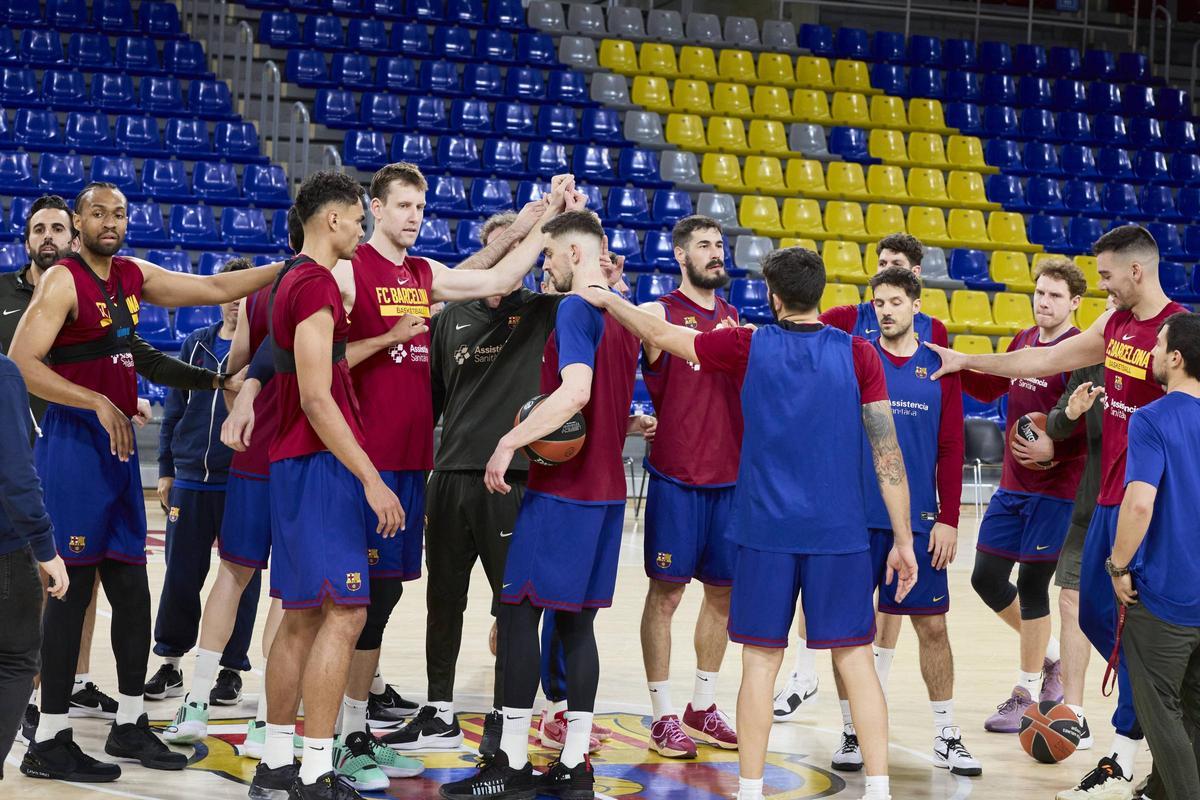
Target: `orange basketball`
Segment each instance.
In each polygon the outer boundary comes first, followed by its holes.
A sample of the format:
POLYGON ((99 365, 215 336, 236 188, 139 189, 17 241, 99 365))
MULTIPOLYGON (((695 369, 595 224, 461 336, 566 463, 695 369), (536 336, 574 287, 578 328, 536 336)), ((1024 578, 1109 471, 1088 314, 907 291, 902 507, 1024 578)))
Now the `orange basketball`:
MULTIPOLYGON (((1013 441, 1022 438, 1028 441, 1035 441, 1034 429, 1045 436, 1047 415, 1041 412, 1031 412, 1024 415, 1010 428, 1008 437, 1010 449, 1013 441)), ((1033 470, 1048 470, 1057 465, 1058 461, 1035 462, 1016 457, 1021 465, 1033 470)))
MULTIPOLYGON (((577 455, 581 451, 586 439, 586 423, 581 413, 577 412, 557 430, 540 439, 525 446, 522 450, 530 461, 545 466, 553 466, 569 460, 577 455)), ((515 424, 519 424, 524 421, 536 406, 549 395, 541 394, 523 404, 516 415, 515 424)))
POLYGON ((1050 764, 1057 763, 1069 757, 1076 749, 1083 732, 1082 727, 1077 716, 1067 705, 1050 701, 1043 701, 1027 709, 1022 718, 1019 736, 1020 743, 1025 752, 1040 762, 1050 764))

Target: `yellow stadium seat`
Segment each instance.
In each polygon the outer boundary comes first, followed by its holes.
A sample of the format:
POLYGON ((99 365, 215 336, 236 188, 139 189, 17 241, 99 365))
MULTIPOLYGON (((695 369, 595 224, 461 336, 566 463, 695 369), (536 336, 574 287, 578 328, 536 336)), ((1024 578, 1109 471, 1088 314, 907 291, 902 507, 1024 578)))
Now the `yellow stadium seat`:
POLYGON ((869 116, 871 124, 876 126, 897 129, 902 129, 908 127, 908 122, 902 98, 884 95, 874 95, 870 101, 870 111, 869 116))
POLYGON ((905 232, 905 221, 903 209, 899 205, 876 203, 868 205, 866 213, 866 225, 868 234, 877 239, 895 233, 905 232))
POLYGON ((736 155, 716 153, 706 153, 703 157, 701 164, 701 181, 713 184, 722 191, 734 190, 739 191, 745 188, 740 165, 736 155))
POLYGON ((750 195, 746 195, 741 198, 739 209, 739 225, 754 230, 761 235, 778 236, 784 232, 780 219, 780 212, 776 199, 772 197, 761 197, 750 195))
POLYGON ((952 345, 954 350, 970 354, 993 354, 992 344, 990 338, 986 336, 966 334, 960 334, 955 336, 952 345))
POLYGON ((747 189, 759 191, 765 193, 777 193, 782 194, 787 192, 787 187, 784 179, 781 162, 778 158, 769 156, 748 156, 745 161, 743 172, 743 179, 747 189))
POLYGON ((782 237, 780 240, 780 249, 791 247, 800 247, 811 250, 815 252, 819 250, 814 239, 790 237, 782 237))
POLYGON ((1002 336, 997 339, 996 352, 1000 353, 1007 352, 1013 340, 1014 336, 1002 336))
POLYGON ((942 321, 950 332, 959 333, 966 332, 966 327, 954 324, 951 318, 949 303, 945 291, 937 288, 924 287, 921 294, 922 312, 942 321))
POLYGON ((946 157, 942 135, 925 132, 913 132, 908 139, 908 151, 910 160, 914 163, 940 168, 946 165, 946 157))
POLYGON ((993 317, 998 326, 1007 326, 1007 333, 1014 334, 1031 327, 1035 324, 1030 295, 1025 293, 1005 292, 1000 292, 995 295, 993 303, 993 317))
POLYGON ((975 246, 989 243, 987 228, 982 212, 977 210, 958 208, 953 208, 949 210, 948 221, 948 232, 951 240, 964 246, 975 246))
POLYGON ((753 54, 748 51, 732 49, 723 49, 720 54, 718 62, 718 74, 722 81, 745 83, 753 83, 757 81, 757 77, 753 54))
POLYGON ((868 149, 871 157, 892 162, 907 163, 908 157, 903 134, 899 131, 876 128, 870 131, 868 142, 868 149))
POLYGON ((950 309, 953 324, 965 326, 972 333, 997 335, 1009 332, 1005 326, 997 326, 994 321, 987 294, 981 291, 967 290, 957 290, 952 293, 950 309))
POLYGON ((714 51, 710 47, 685 46, 680 49, 679 58, 679 73, 682 77, 710 81, 717 81, 718 73, 714 51))
POLYGON ((990 240, 997 244, 1016 245, 1006 249, 1021 249, 1026 250, 1030 248, 1023 216, 1015 212, 994 211, 990 214, 987 227, 990 240))
POLYGON ((1012 251, 997 250, 991 254, 989 269, 991 279, 995 282, 1005 284, 1009 291, 1024 292, 1032 292, 1035 286, 1030 274, 1029 262, 1026 254, 1012 251))
POLYGON ((905 202, 909 201, 909 193, 906 187, 903 171, 900 167, 889 165, 871 165, 868 169, 867 178, 868 190, 871 195, 879 199, 905 202))
POLYGON ((820 208, 816 200, 805 198, 789 198, 784 201, 782 212, 782 220, 784 228, 790 233, 815 238, 826 238, 827 235, 822 218, 820 208))
POLYGON ((1100 276, 1098 270, 1098 264, 1095 256, 1078 255, 1073 258, 1075 264, 1081 269, 1087 281, 1088 289, 1088 296, 1095 297, 1105 297, 1106 293, 1099 289, 1100 276))
POLYGON ((678 79, 674 81, 672 104, 675 110, 687 113, 706 115, 713 113, 713 108, 708 85, 704 80, 678 79))
POLYGON ((707 135, 709 147, 723 152, 746 153, 749 149, 747 142, 744 124, 742 120, 728 117, 711 117, 708 122, 707 135))
POLYGON ((632 102, 642 106, 648 110, 663 113, 668 113, 673 110, 673 106, 669 89, 666 80, 661 77, 639 75, 633 78, 631 90, 631 98, 632 102))
POLYGON ((642 44, 639 53, 639 73, 672 78, 679 74, 674 47, 668 44, 648 42, 642 44))
POLYGON ((864 260, 864 264, 869 272, 878 272, 878 266, 877 243, 870 242, 865 245, 864 260))
POLYGON ((821 162, 808 159, 794 158, 788 160, 786 171, 786 184, 789 191, 803 197, 826 197, 830 195, 826 185, 826 181, 821 162))
POLYGON ((947 130, 943 109, 941 102, 934 99, 914 98, 909 101, 908 114, 909 125, 920 130, 939 131, 947 130))
POLYGON ((842 237, 862 239, 868 239, 862 207, 858 202, 838 201, 828 201, 825 207, 824 221, 826 230, 831 234, 842 237))
POLYGON ((667 116, 665 135, 666 141, 685 150, 701 151, 707 148, 707 143, 703 121, 699 115, 672 113, 667 116))
POLYGON ((713 107, 715 112, 727 116, 748 117, 753 116, 752 104, 747 86, 743 84, 733 83, 716 83, 713 88, 713 107))
POLYGON ((854 162, 843 162, 835 161, 828 164, 826 178, 829 189, 833 194, 850 199, 864 199, 868 195, 866 183, 861 164, 854 162))
POLYGON ((750 148, 753 152, 784 157, 791 154, 788 144, 786 130, 782 122, 771 120, 756 120, 750 120, 748 136, 750 148))
POLYGON ((940 205, 945 204, 948 200, 944 174, 940 169, 922 168, 911 168, 908 175, 908 193, 914 201, 940 205))
POLYGON ((608 39, 601 41, 598 55, 599 65, 605 69, 622 74, 636 74, 638 70, 637 54, 633 44, 627 41, 608 39))
POLYGON ((960 204, 976 206, 988 204, 983 177, 978 172, 959 170, 954 170, 949 173, 948 184, 948 192, 950 199, 960 204))
POLYGON ((827 94, 823 91, 811 89, 798 89, 793 93, 792 106, 792 115, 803 122, 824 125, 833 125, 827 94))
POLYGON ((946 244, 949 240, 945 218, 941 209, 927 206, 913 206, 908 209, 907 222, 907 229, 909 233, 927 244, 946 244))
POLYGON ((756 116, 782 120, 789 119, 792 114, 790 101, 786 89, 780 86, 760 85, 755 88, 753 93, 752 110, 756 116))
POLYGON ((818 309, 823 313, 833 307, 857 305, 861 302, 857 287, 843 283, 827 283, 822 293, 818 309))
POLYGON ((870 116, 866 99, 863 94, 848 92, 838 92, 834 94, 831 108, 833 124, 837 125, 857 127, 870 124, 870 116))
POLYGON ((796 78, 797 84, 806 88, 815 89, 823 91, 834 91, 834 85, 830 64, 827 58, 812 56, 799 56, 796 61, 796 78))
POLYGON ((845 59, 839 59, 834 66, 833 82, 836 89, 840 91, 845 91, 865 93, 873 93, 867 64, 861 61, 845 59))
POLYGON ((864 284, 869 280, 867 274, 864 269, 862 257, 858 244, 854 242, 835 240, 826 240, 822 246, 821 255, 826 271, 829 282, 864 284))
POLYGON ((996 168, 988 166, 985 161, 981 142, 978 137, 958 135, 952 135, 947 138, 946 153, 949 164, 956 169, 964 169, 982 172, 997 172, 996 168))
POLYGON ((791 57, 784 53, 776 53, 764 52, 759 55, 757 66, 757 80, 761 84, 783 87, 789 87, 795 85, 795 69, 791 57))
POLYGON ((1106 310, 1106 303, 1105 299, 1090 297, 1084 297, 1076 313, 1076 318, 1078 322, 1078 326, 1081 330, 1090 327, 1106 310))

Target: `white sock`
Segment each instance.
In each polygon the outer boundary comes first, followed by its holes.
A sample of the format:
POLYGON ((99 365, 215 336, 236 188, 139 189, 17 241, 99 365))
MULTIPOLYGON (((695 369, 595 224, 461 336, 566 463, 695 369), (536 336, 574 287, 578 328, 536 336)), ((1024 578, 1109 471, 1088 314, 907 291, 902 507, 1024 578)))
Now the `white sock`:
POLYGON ((803 677, 813 677, 815 674, 815 651, 811 650, 807 647, 807 641, 802 638, 797 640, 797 646, 794 670, 795 673, 803 677))
POLYGON ((340 731, 344 738, 352 733, 366 730, 366 717, 368 704, 367 700, 356 700, 348 696, 344 696, 342 707, 342 717, 340 731))
POLYGON ((565 713, 567 709, 567 700, 549 701, 543 714, 543 719, 551 719, 561 713, 565 713))
POLYGON ((1115 733, 1113 743, 1113 753, 1112 758, 1118 763, 1125 779, 1132 780, 1134 769, 1134 761, 1141 742, 1115 733))
POLYGON ((889 777, 885 776, 865 776, 865 791, 863 800, 890 800, 889 777))
POLYGON ((50 714, 42 713, 40 716, 35 736, 35 742, 43 742, 52 740, 58 732, 69 728, 68 714, 50 714))
POLYGON ((118 725, 136 723, 143 713, 144 709, 144 695, 132 695, 118 694, 118 707, 115 722, 118 725))
POLYGON ((87 683, 91 683, 92 679, 89 673, 84 673, 80 674, 76 674, 74 680, 73 693, 81 690, 85 687, 87 683))
POLYGON ((435 708, 437 712, 436 716, 442 721, 448 724, 453 723, 454 713, 454 706, 453 702, 437 701, 428 703, 435 708))
POLYGON ((386 690, 386 683, 378 669, 375 673, 369 692, 376 695, 383 694, 386 690))
POLYGON ((849 700, 839 700, 842 718, 844 725, 851 725, 853 721, 851 713, 850 704, 849 700))
POLYGON ((583 761, 589 749, 593 718, 593 712, 580 712, 568 710, 566 714, 567 730, 563 749, 560 756, 560 760, 567 768, 573 768, 583 761))
POLYGON ((651 682, 647 684, 652 705, 652 719, 656 721, 663 718, 674 714, 670 693, 670 684, 668 680, 659 682, 651 682))
POLYGON ((1019 677, 1016 686, 1027 690, 1032 698, 1037 698, 1040 693, 1040 688, 1042 677, 1042 672, 1029 672, 1019 671, 1019 677))
POLYGON ((738 781, 739 786, 736 800, 762 800, 763 796, 763 779, 750 779, 739 776, 738 781))
POLYGON ((191 690, 189 694, 193 701, 207 703, 216 679, 222 653, 201 649, 197 649, 191 690))
POLYGON ((719 673, 697 670, 695 676, 694 691, 692 703, 693 710, 698 711, 706 710, 715 704, 716 686, 719 673))
POLYGON ((264 687, 263 691, 259 694, 258 703, 255 720, 258 722, 266 723, 267 717, 267 695, 264 687))
POLYGON ((38 705, 38 689, 35 688, 31 693, 29 701, 29 705, 38 705))
POLYGON ((503 718, 503 724, 500 748, 508 758, 510 766, 515 769, 521 769, 528 762, 529 732, 532 716, 532 709, 518 709, 505 706, 502 710, 503 718))
POLYGON ((1060 646, 1059 640, 1057 640, 1054 636, 1050 636, 1045 653, 1045 658, 1051 662, 1059 661, 1061 657, 1060 646))
POLYGON ((310 785, 315 783, 320 777, 333 769, 332 755, 333 745, 333 738, 318 739, 305 736, 301 766, 299 773, 299 779, 302 784, 310 785))
POLYGON ((895 649, 873 646, 873 650, 875 658, 875 668, 881 685, 886 693, 886 688, 891 665, 895 654, 895 649))
POLYGON ((951 699, 944 701, 931 701, 930 703, 933 714, 933 721, 935 737, 941 736, 944 728, 955 725, 954 716, 954 701, 951 699))
POLYGON ((266 726, 262 763, 272 770, 294 763, 294 745, 295 725, 274 725, 268 722, 266 726))
POLYGON ((164 662, 174 668, 178 670, 180 666, 181 662, 181 657, 164 657, 164 662))

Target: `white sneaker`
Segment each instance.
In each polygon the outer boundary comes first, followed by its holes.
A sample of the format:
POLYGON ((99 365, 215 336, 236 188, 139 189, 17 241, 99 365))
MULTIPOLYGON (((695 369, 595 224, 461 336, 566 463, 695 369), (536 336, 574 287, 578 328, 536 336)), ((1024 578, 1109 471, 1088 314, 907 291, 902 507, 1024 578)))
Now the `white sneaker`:
POLYGON ((170 744, 192 744, 202 741, 207 735, 209 712, 207 703, 191 701, 190 697, 185 696, 185 701, 178 710, 171 725, 167 728, 163 735, 163 739, 170 744))
POLYGON ((1086 716, 1079 715, 1080 724, 1082 729, 1081 737, 1076 749, 1079 750, 1088 750, 1092 748, 1094 741, 1092 733, 1088 724, 1086 716))
POLYGON ((972 777, 981 775, 982 771, 981 763, 971 755, 962 743, 960 727, 956 726, 947 726, 942 728, 941 734, 935 738, 933 748, 935 766, 948 769, 952 774, 972 777))
POLYGON ((1075 788, 1059 792, 1056 796, 1056 800, 1133 800, 1133 786, 1131 778, 1125 777, 1120 767, 1115 760, 1109 757, 1100 758, 1097 767, 1087 774, 1075 788))
POLYGON ((815 674, 802 675, 792 671, 786 684, 774 697, 773 722, 784 722, 793 720, 798 716, 802 705, 812 700, 818 692, 818 680, 815 674))
POLYGON ((860 771, 863 767, 863 761, 859 744, 853 723, 844 726, 841 742, 839 747, 834 753, 832 760, 833 769, 841 771, 860 771))

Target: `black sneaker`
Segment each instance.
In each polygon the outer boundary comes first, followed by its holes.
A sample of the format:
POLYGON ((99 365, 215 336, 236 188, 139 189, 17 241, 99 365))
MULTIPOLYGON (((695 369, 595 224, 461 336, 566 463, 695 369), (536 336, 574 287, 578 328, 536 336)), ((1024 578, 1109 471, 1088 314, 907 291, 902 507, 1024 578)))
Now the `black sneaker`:
POLYGON ((249 788, 248 795, 251 800, 286 800, 293 784, 297 779, 300 766, 298 760, 290 764, 272 769, 260 762, 256 768, 254 777, 249 788))
POLYGON ((483 731, 479 747, 479 753, 484 756, 494 755, 499 749, 503 726, 503 719, 501 713, 497 711, 493 711, 484 716, 483 731))
POLYGON ((115 720, 117 709, 117 701, 105 694, 93 682, 89 682, 71 696, 70 700, 69 717, 89 717, 115 720))
POLYGON ((171 771, 185 769, 189 760, 184 754, 173 751, 159 739, 149 726, 147 714, 142 714, 136 723, 113 724, 105 744, 105 752, 111 756, 136 760, 145 768, 171 771))
POLYGON ((58 732, 52 740, 30 744, 20 766, 21 773, 29 777, 77 782, 109 782, 117 780, 121 774, 121 767, 116 764, 101 762, 87 755, 74 743, 72 730, 68 728, 58 732))
POLYGON ((415 717, 402 728, 380 737, 382 742, 395 750, 404 751, 435 749, 456 749, 462 744, 463 734, 455 716, 449 725, 437 716, 437 711, 433 706, 425 705, 415 717))
POLYGON ((22 737, 27 744, 31 744, 34 742, 37 728, 40 720, 40 712, 38 706, 31 703, 27 707, 22 718, 20 732, 22 737))
POLYGON ((1095 768, 1085 776, 1074 790, 1069 790, 1059 793, 1056 797, 1073 799, 1094 796, 1100 797, 1115 796, 1119 790, 1124 789, 1125 796, 1132 796, 1131 778, 1127 778, 1123 773, 1119 765, 1113 758, 1103 756, 1095 768))
POLYGON ((287 796, 289 800, 361 800, 362 796, 348 783, 340 778, 334 770, 320 776, 314 784, 302 784, 298 776, 293 782, 287 796))
POLYGON ((475 776, 443 785, 440 789, 440 796, 446 800, 473 800, 477 798, 495 798, 503 800, 534 800, 538 791, 531 764, 527 762, 520 770, 510 767, 506 754, 499 750, 495 755, 481 758, 478 763, 479 769, 475 776))
POLYGON ((557 759, 549 765, 544 773, 538 777, 536 786, 538 794, 546 794, 568 800, 594 800, 594 771, 586 754, 584 760, 573 768, 566 767, 557 759))
POLYGON ((210 705, 232 706, 240 703, 242 696, 242 680, 239 672, 230 669, 222 668, 219 673, 213 688, 210 693, 209 701, 210 705))
POLYGON ((380 694, 369 694, 368 702, 367 719, 368 726, 372 728, 393 728, 415 715, 419 709, 419 705, 400 696, 391 685, 386 685, 385 691, 380 694))
POLYGON ((164 663, 145 685, 144 690, 145 697, 150 700, 162 700, 182 696, 185 692, 183 684, 184 672, 168 663, 164 663))

